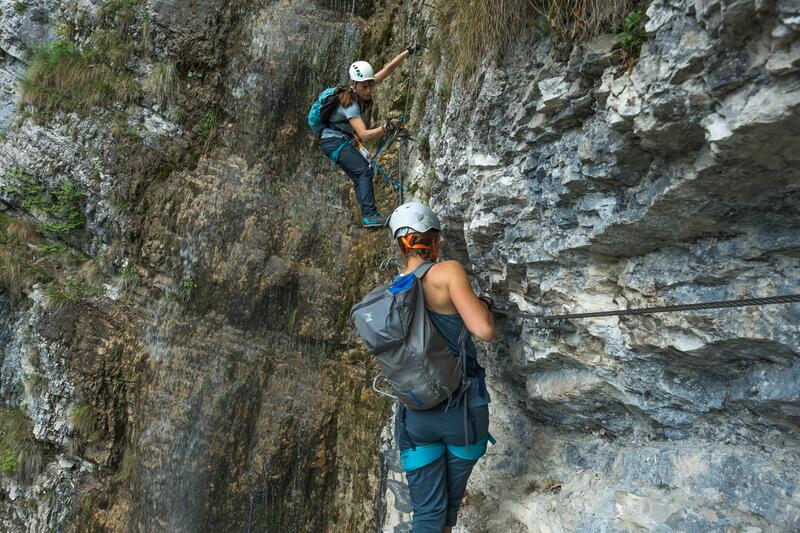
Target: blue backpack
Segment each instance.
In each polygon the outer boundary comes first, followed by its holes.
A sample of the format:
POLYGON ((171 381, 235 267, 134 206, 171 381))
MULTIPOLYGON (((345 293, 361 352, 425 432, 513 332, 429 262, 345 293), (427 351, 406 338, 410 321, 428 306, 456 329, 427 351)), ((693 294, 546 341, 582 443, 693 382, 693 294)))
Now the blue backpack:
POLYGON ((338 94, 347 88, 336 87, 327 88, 321 92, 312 106, 308 114, 308 121, 309 127, 319 136, 328 124, 331 116, 339 104, 338 94))

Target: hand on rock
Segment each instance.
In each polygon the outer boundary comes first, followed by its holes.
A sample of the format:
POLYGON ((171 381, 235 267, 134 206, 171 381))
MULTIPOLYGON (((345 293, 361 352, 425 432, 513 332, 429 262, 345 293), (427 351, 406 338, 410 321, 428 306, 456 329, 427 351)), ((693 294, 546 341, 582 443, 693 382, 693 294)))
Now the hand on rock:
POLYGON ((486 305, 489 310, 491 310, 495 308, 494 301, 492 298, 486 295, 482 295, 477 298, 480 300, 486 305))

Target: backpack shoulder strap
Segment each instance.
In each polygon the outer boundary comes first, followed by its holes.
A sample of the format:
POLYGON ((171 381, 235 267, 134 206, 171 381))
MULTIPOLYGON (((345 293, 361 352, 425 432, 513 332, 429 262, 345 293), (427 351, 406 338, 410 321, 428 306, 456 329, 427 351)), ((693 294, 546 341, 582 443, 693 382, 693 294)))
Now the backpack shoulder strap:
POLYGON ((418 279, 422 279, 426 274, 429 270, 435 263, 431 262, 426 262, 416 268, 413 272, 414 276, 418 279))

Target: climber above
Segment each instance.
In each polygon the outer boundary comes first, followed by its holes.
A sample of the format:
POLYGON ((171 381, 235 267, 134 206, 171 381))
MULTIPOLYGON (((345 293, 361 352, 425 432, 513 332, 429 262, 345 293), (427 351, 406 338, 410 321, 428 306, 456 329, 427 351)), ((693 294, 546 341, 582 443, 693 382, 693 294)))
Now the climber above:
POLYGON ((376 209, 372 179, 374 174, 365 153, 366 149, 360 146, 360 142, 375 139, 393 131, 403 125, 402 119, 393 119, 375 128, 368 129, 362 117, 372 105, 373 88, 391 74, 408 56, 416 51, 416 47, 409 46, 376 73, 371 65, 365 61, 356 61, 349 68, 351 86, 330 88, 322 92, 309 113, 309 124, 320 136, 320 146, 323 152, 343 169, 353 182, 357 199, 360 205, 364 227, 380 227, 386 225, 386 221, 376 209))

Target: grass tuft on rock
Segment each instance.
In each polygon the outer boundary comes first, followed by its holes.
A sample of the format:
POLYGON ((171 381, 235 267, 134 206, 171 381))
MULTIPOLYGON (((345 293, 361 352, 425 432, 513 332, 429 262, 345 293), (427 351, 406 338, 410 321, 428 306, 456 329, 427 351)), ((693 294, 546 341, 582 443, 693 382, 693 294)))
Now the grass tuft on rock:
POLYGON ((35 224, 27 220, 19 218, 10 218, 4 229, 6 238, 10 241, 17 242, 34 242, 42 240, 42 236, 38 232, 35 224))
POLYGON ((149 95, 162 106, 168 106, 175 101, 178 91, 178 81, 177 70, 174 63, 169 61, 157 63, 145 79, 143 85, 145 91, 149 95))
POLYGON ((441 41, 434 47, 442 47, 449 55, 451 73, 470 75, 475 72, 481 59, 502 53, 507 45, 539 17, 545 17, 550 30, 562 40, 575 41, 621 26, 626 16, 636 4, 638 0, 439 0, 437 4, 437 25, 442 28, 441 41))
POLYGON ((99 417, 97 411, 90 405, 83 403, 78 403, 70 410, 70 422, 74 431, 84 442, 88 443, 95 442, 101 438, 100 425, 99 417))
POLYGON ((21 82, 23 103, 35 106, 40 113, 49 114, 58 111, 72 111, 87 115, 95 107, 106 106, 113 103, 128 103, 138 98, 138 87, 130 74, 118 73, 103 62, 98 54, 91 50, 80 50, 71 42, 60 40, 38 49, 35 53, 26 76, 21 82))
POLYGON ((12 474, 16 473, 20 464, 20 454, 27 448, 33 447, 32 430, 32 423, 23 411, 16 407, 5 407, 0 410, 0 471, 4 474, 12 474))

